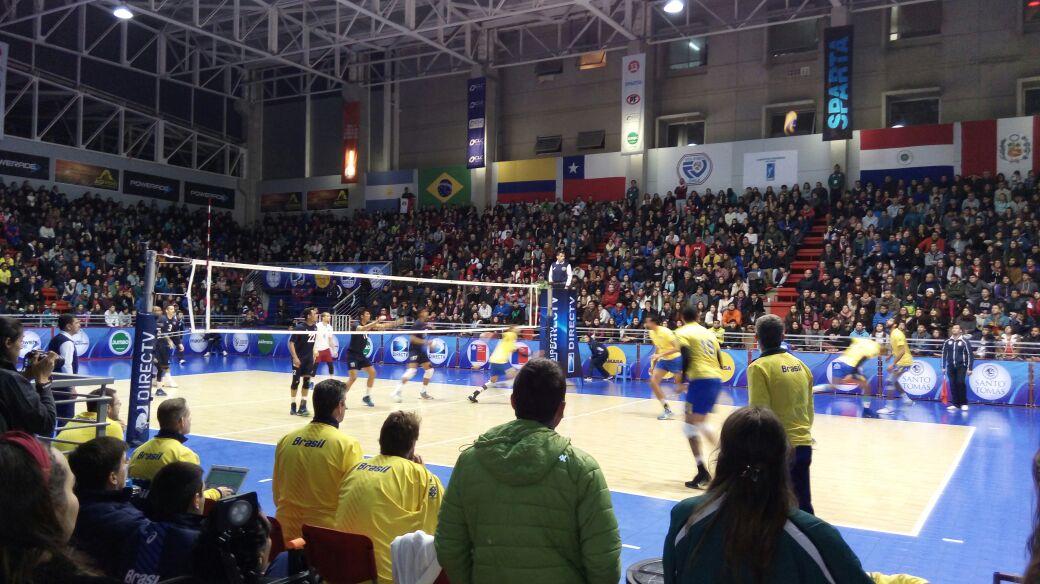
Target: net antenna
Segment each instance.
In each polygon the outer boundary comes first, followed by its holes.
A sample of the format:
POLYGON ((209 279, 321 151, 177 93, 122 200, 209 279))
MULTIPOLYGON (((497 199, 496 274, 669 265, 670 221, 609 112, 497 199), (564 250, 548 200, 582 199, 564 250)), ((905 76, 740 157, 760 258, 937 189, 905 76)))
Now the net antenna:
MULTIPOLYGON (((525 290, 528 297, 527 312, 528 320, 526 325, 520 325, 522 329, 537 328, 538 309, 537 298, 538 284, 531 284, 422 278, 306 268, 291 266, 277 266, 218 261, 207 259, 188 259, 192 269, 189 276, 188 291, 192 287, 196 267, 204 267, 206 273, 205 280, 205 293, 207 298, 203 320, 204 327, 196 328, 194 308, 192 302, 188 303, 189 322, 193 331, 203 333, 232 334, 236 333, 255 334, 273 333, 289 335, 302 335, 313 334, 313 331, 299 331, 262 329, 216 328, 212 326, 211 304, 209 300, 212 294, 212 272, 214 268, 225 268, 254 271, 320 276, 354 278, 418 284, 438 284, 474 288, 488 287, 525 290)), ((480 332, 498 332, 506 329, 511 325, 504 324, 495 326, 473 327, 460 327, 456 329, 431 329, 431 332, 463 332, 467 333, 480 332)), ((413 330, 380 330, 378 334, 410 334, 413 330)), ((337 335, 363 334, 364 331, 336 330, 337 335)))

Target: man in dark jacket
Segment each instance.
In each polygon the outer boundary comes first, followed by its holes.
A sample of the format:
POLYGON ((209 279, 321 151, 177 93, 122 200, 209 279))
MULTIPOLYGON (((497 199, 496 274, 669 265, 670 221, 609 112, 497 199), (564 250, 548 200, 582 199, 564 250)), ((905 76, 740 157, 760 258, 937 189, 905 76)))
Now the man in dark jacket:
POLYGON ((0 317, 0 433, 8 431, 21 431, 50 436, 55 428, 56 414, 54 400, 50 387, 50 379, 57 357, 55 353, 36 352, 25 373, 17 371, 16 367, 23 341, 23 328, 21 323, 9 317, 0 317))
POLYGON ((566 380, 558 364, 546 359, 531 359, 516 376, 511 402, 517 419, 489 430, 459 456, 441 508, 435 539, 437 558, 453 584, 492 582, 499 584, 526 584, 534 582, 579 584, 616 583, 620 578, 620 537, 606 482, 596 461, 554 430, 563 418, 566 380))
MULTIPOLYGON (((596 338, 595 334, 590 334, 587 343, 591 354, 590 361, 590 367, 594 370, 599 372, 606 381, 612 381, 613 377, 605 368, 604 366, 608 359, 608 349, 596 338)), ((585 378, 585 381, 592 381, 594 377, 590 376, 585 378)))
POLYGON ((73 545, 86 554, 109 576, 121 577, 119 555, 112 552, 123 548, 129 536, 149 522, 143 513, 130 502, 131 489, 125 488, 128 468, 127 443, 112 436, 102 436, 83 443, 69 455, 69 464, 76 479, 75 491, 80 504, 80 508, 72 538, 73 545))

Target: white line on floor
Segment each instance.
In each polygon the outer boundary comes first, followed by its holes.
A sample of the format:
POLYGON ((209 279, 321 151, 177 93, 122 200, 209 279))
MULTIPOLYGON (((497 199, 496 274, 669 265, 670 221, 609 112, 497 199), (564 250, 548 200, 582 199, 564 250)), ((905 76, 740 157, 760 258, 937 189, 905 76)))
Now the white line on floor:
POLYGON ((946 542, 953 543, 963 544, 965 542, 963 540, 947 538, 942 538, 942 541, 946 542))
POLYGON ((641 547, 628 544, 622 544, 622 547, 630 549, 639 550, 641 549, 641 547))
POLYGON ((259 483, 263 483, 270 482, 274 479, 270 478, 265 478, 267 479, 262 479, 257 482, 259 483))
POLYGON ((954 463, 950 465, 940 487, 935 490, 925 509, 919 516, 910 536, 918 537, 925 523, 930 516, 934 508, 952 479, 964 456, 967 449, 971 442, 977 428, 968 425, 970 431, 967 437, 963 442, 954 463))

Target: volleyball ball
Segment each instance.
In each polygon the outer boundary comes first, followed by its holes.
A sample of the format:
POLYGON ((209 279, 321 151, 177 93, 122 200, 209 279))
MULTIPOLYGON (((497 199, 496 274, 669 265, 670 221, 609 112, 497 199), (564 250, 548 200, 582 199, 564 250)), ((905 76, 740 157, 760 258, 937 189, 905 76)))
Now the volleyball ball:
POLYGON ((791 135, 795 133, 797 122, 798 114, 794 111, 788 111, 785 117, 783 129, 785 135, 791 135))

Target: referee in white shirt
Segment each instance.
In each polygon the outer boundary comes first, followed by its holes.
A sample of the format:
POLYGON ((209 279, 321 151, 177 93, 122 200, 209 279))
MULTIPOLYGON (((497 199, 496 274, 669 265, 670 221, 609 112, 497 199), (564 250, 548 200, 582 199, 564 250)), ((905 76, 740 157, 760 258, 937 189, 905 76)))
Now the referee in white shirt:
POLYGON ((573 277, 573 272, 570 264, 566 261, 564 251, 557 251, 556 258, 556 262, 550 265, 548 277, 548 281, 554 289, 565 288, 569 288, 573 277))
POLYGON ((961 327, 955 324, 951 328, 951 337, 945 341, 942 350, 942 368, 949 381, 953 402, 947 409, 954 412, 959 408, 963 411, 967 411, 967 387, 966 382, 972 371, 974 358, 972 348, 969 340, 963 337, 961 327))

